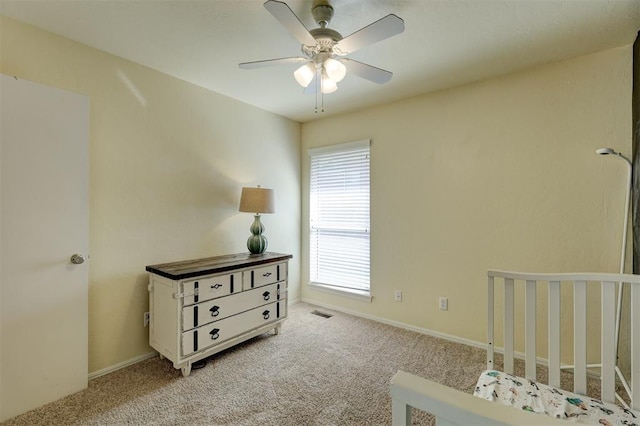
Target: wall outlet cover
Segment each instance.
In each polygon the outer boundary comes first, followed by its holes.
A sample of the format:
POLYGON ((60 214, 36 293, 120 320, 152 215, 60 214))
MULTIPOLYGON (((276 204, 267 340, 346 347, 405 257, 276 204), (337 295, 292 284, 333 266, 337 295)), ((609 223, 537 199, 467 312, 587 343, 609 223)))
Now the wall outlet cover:
POLYGON ((445 297, 440 297, 439 300, 439 309, 442 310, 448 310, 448 299, 445 297))

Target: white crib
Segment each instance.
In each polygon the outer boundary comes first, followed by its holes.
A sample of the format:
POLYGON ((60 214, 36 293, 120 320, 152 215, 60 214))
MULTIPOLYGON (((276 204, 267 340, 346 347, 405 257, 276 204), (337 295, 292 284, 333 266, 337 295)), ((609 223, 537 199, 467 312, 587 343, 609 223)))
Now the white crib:
MULTIPOLYGON (((630 294, 631 377, 628 383, 622 383, 628 394, 630 401, 628 408, 640 411, 640 275, 601 273, 523 273, 488 270, 488 323, 487 370, 494 370, 495 333, 494 302, 496 285, 503 284, 503 307, 504 359, 502 372, 512 374, 514 367, 514 313, 516 286, 524 285, 524 343, 525 379, 536 381, 536 308, 538 283, 545 283, 548 288, 547 308, 548 314, 548 385, 559 389, 561 365, 560 355, 561 339, 561 288, 566 285, 573 286, 573 351, 574 393, 585 396, 587 388, 587 338, 589 334, 587 328, 587 286, 599 286, 601 295, 600 311, 589 315, 601 315, 601 333, 599 337, 601 348, 599 367, 601 384, 601 400, 607 403, 621 402, 622 398, 616 396, 616 341, 616 293, 620 287, 630 294)), ((436 417, 438 424, 555 424, 566 421, 531 413, 488 401, 438 384, 399 370, 392 380, 391 387, 393 418, 393 426, 411 425, 411 406, 430 413, 436 417)), ((635 423, 640 425, 640 416, 635 423)))

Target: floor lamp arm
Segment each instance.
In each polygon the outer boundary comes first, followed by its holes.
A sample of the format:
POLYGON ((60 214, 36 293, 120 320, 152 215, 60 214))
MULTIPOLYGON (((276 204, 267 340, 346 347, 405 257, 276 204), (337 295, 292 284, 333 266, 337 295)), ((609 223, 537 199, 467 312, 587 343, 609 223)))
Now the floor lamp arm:
MULTIPOLYGON (((626 251, 626 247, 628 232, 628 223, 630 207, 630 198, 632 182, 632 164, 629 159, 619 154, 620 158, 624 160, 627 165, 628 171, 628 175, 626 191, 625 206, 625 211, 623 224, 622 243, 620 263, 620 273, 623 274, 625 270, 626 251)), ((615 338, 616 358, 617 358, 618 347, 620 332, 620 327, 622 310, 623 288, 623 283, 619 283, 619 288, 616 309, 615 338)))

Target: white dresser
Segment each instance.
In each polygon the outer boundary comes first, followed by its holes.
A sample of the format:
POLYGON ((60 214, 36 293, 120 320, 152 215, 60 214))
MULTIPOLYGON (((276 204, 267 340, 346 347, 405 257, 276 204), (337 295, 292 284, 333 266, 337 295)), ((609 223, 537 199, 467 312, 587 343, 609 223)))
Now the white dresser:
POLYGON ((149 293, 150 305, 149 341, 151 346, 160 353, 161 358, 165 357, 172 361, 175 368, 180 369, 185 377, 190 374, 193 363, 272 329, 277 335, 287 315, 288 260, 293 256, 268 252, 261 255, 237 254, 147 266, 146 270, 150 273, 149 293))

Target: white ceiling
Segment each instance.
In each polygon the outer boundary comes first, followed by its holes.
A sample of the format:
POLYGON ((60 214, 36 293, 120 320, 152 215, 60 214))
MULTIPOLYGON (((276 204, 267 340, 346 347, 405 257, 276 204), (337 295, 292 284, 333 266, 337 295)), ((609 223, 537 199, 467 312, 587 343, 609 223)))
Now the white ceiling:
MULTIPOLYGON (((640 0, 330 0, 336 13, 329 26, 345 36, 390 13, 394 13, 404 19, 406 28, 404 33, 353 53, 348 57, 394 72, 392 80, 383 86, 349 74, 340 84, 337 92, 324 96, 325 113, 315 114, 315 95, 304 95, 292 75, 296 65, 242 71, 236 64, 242 62, 300 55, 300 45, 263 6, 262 0, 0 0, 0 13, 144 65, 214 91, 301 122, 308 121, 459 85, 543 63, 565 59, 633 43, 640 28, 640 0)), ((316 27, 310 12, 313 0, 289 0, 285 1, 309 29, 316 27)))

